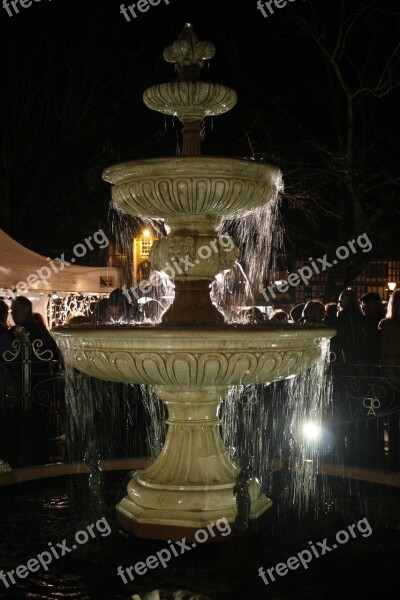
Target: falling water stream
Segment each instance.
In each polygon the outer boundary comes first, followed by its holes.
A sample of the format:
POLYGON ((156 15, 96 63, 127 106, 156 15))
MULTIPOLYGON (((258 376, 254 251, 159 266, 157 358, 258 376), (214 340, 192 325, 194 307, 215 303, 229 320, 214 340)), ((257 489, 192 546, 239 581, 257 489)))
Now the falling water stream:
POLYGON ((219 229, 219 233, 229 233, 235 240, 241 252, 240 261, 249 281, 253 293, 257 291, 262 283, 273 281, 278 272, 278 257, 284 253, 283 236, 283 228, 280 211, 281 197, 283 190, 283 184, 281 180, 277 186, 277 193, 267 204, 256 209, 241 219, 223 219, 219 229))
POLYGON ((232 386, 222 406, 221 415, 223 438, 225 443, 234 459, 260 481, 263 491, 267 494, 282 495, 284 499, 283 507, 296 511, 300 520, 313 511, 315 516, 326 509, 329 502, 329 490, 317 484, 317 476, 320 471, 320 454, 330 449, 322 423, 330 407, 330 391, 328 371, 329 345, 328 340, 321 340, 321 357, 311 369, 290 379, 278 381, 271 384, 232 386))

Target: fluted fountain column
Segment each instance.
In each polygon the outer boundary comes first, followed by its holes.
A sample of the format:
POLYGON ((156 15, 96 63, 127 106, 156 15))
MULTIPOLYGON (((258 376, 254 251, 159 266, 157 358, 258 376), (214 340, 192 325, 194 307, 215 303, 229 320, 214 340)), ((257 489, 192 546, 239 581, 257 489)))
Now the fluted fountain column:
MULTIPOLYGON (((128 485, 128 495, 118 505, 118 520, 123 527, 138 535, 145 531, 146 537, 153 537, 151 523, 154 522, 154 538, 184 535, 191 541, 196 530, 224 516, 231 523, 237 515, 236 501, 232 491, 239 469, 230 459, 219 433, 218 407, 225 393, 225 388, 211 387, 196 388, 173 386, 156 387, 156 393, 165 403, 168 409, 168 435, 161 454, 153 464, 135 477, 128 485)), ((261 495, 259 484, 255 480, 250 483, 250 494, 252 499, 251 518, 256 518, 273 503, 261 495)))

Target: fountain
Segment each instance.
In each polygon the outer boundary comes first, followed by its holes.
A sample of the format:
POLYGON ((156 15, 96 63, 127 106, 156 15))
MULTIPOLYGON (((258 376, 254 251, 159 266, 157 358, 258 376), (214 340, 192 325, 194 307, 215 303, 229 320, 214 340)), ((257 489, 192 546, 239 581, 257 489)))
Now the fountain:
MULTIPOLYGON (((198 77, 204 60, 212 58, 215 51, 214 44, 200 41, 191 25, 186 25, 178 40, 164 51, 164 58, 175 65, 179 75, 179 80, 151 87, 144 92, 144 101, 149 108, 168 115, 176 115, 183 124, 182 156, 157 158, 118 164, 105 170, 104 179, 113 184, 113 201, 127 214, 148 218, 163 218, 170 229, 168 237, 154 244, 151 257, 153 267, 168 274, 174 273, 175 299, 158 326, 137 325, 70 328, 62 327, 52 331, 67 363, 82 372, 104 380, 155 386, 155 392, 168 408, 168 434, 164 447, 155 462, 135 475, 128 485, 128 494, 117 506, 117 519, 121 527, 137 536, 158 539, 186 539, 193 541, 196 531, 221 518, 233 523, 237 515, 236 491, 239 469, 231 460, 219 434, 218 406, 230 385, 271 382, 293 376, 310 368, 322 354, 318 340, 334 335, 333 331, 324 328, 274 327, 266 325, 227 325, 210 298, 210 284, 217 273, 232 267, 239 253, 231 238, 215 233, 222 217, 242 218, 275 197, 281 187, 281 174, 278 168, 251 161, 225 157, 203 156, 201 152, 201 125, 204 117, 228 112, 236 104, 236 93, 226 86, 200 81, 198 77)), ((272 505, 271 501, 262 494, 257 479, 253 478, 248 483, 250 519, 257 519, 272 505)))

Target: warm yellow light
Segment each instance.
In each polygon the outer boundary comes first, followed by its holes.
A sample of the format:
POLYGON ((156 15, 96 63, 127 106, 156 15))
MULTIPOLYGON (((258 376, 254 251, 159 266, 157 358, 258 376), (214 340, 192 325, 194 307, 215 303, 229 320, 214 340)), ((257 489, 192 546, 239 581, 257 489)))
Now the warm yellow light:
POLYGON ((388 287, 390 291, 394 291, 396 287, 396 282, 388 282, 388 287))
POLYGON ((146 229, 144 231, 143 229, 143 234, 141 234, 145 237, 149 237, 151 234, 150 230, 146 229))

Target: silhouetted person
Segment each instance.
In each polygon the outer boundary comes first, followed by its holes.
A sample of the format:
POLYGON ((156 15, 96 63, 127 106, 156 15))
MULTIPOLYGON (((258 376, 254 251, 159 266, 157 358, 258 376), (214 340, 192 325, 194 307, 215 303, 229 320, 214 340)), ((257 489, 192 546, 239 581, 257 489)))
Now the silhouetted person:
POLYGON ((400 389, 400 289, 392 293, 388 304, 387 317, 379 323, 379 328, 382 333, 382 364, 392 366, 398 368, 385 369, 386 376, 400 389))
POLYGON ((305 306, 305 303, 300 303, 293 307, 290 312, 290 317, 294 324, 298 323, 302 316, 303 310, 305 306))
POLYGON ((379 323, 385 316, 383 308, 381 299, 379 294, 375 292, 369 292, 360 297, 361 311, 369 322, 377 327, 379 323))
POLYGON ((14 361, 6 361, 2 354, 8 351, 15 352, 12 346, 13 338, 8 328, 7 323, 9 308, 5 301, 0 300, 0 457, 7 460, 12 466, 16 466, 17 461, 19 437, 15 434, 18 430, 20 421, 20 407, 11 401, 13 398, 17 399, 19 394, 19 389, 18 385, 19 381, 18 376, 19 371, 14 361))
POLYGON ((360 297, 360 307, 372 336, 377 350, 376 362, 379 362, 381 358, 381 333, 378 328, 380 321, 384 318, 385 314, 383 308, 381 299, 379 294, 375 292, 369 292, 360 297))
MULTIPOLYGON (((10 330, 19 341, 26 339, 31 345, 30 374, 29 399, 30 397, 29 413, 25 412, 23 418, 24 425, 29 431, 30 444, 28 450, 30 464, 40 464, 48 461, 49 455, 48 440, 54 437, 56 432, 56 424, 55 403, 61 399, 54 396, 54 371, 59 369, 61 358, 57 345, 42 322, 32 314, 32 303, 25 296, 15 298, 12 302, 12 316, 16 326, 10 330)), ((21 362, 21 352, 18 357, 18 362, 21 362)), ((28 384, 24 376, 24 385, 28 384)), ((26 435, 26 429, 22 432, 26 435)))
POLYGON ((7 351, 12 350, 13 337, 8 328, 7 323, 9 308, 7 304, 2 300, 0 300, 0 376, 4 374, 9 370, 9 366, 3 357, 3 353, 7 351))
POLYGON ((325 305, 325 311, 324 324, 331 327, 334 327, 335 325, 337 314, 338 307, 337 304, 332 302, 325 305))
MULTIPOLYGON (((51 351, 53 360, 59 360, 59 351, 56 343, 43 323, 43 320, 39 320, 32 312, 32 302, 27 298, 22 296, 14 299, 11 306, 12 317, 16 327, 11 328, 12 333, 16 338, 21 327, 29 334, 29 340, 31 344, 36 340, 40 341, 42 345, 35 345, 35 349, 38 354, 46 353, 43 358, 47 358, 51 355, 46 351, 51 351)), ((35 360, 34 352, 32 354, 32 360, 35 360)))
POLYGON ((337 329, 337 334, 331 341, 331 350, 336 354, 336 362, 346 364, 377 364, 379 360, 379 348, 374 334, 374 330, 367 321, 360 309, 356 292, 351 289, 346 289, 340 294, 338 303, 339 311, 333 326, 337 329))
POLYGON ((282 324, 288 323, 289 317, 288 313, 281 309, 275 309, 269 318, 269 321, 273 323, 277 323, 282 324))
POLYGON ((14 362, 6 361, 2 353, 12 350, 13 338, 7 325, 8 313, 8 305, 2 300, 0 300, 0 457, 6 459, 13 467, 17 464, 16 460, 18 455, 19 436, 17 434, 19 426, 20 416, 19 407, 14 405, 10 399, 18 398, 18 368, 14 362))
POLYGON ((309 300, 304 307, 301 319, 299 320, 299 324, 305 324, 310 325, 323 324, 324 319, 325 315, 325 308, 322 302, 315 300, 309 300))
POLYGON ((122 288, 117 288, 110 293, 108 300, 111 321, 141 321, 143 317, 142 313, 134 303, 128 299, 122 288))
POLYGON ((93 308, 93 313, 92 324, 103 324, 110 323, 111 319, 111 313, 110 309, 109 300, 104 298, 96 302, 93 308))
POLYGON ((234 525, 235 529, 239 531, 248 531, 250 521, 251 501, 251 497, 249 491, 249 486, 245 475, 241 472, 238 476, 234 487, 233 488, 233 492, 236 498, 237 508, 237 514, 234 525))
POLYGON ((252 307, 250 308, 242 309, 239 313, 240 318, 243 323, 250 324, 261 324, 265 322, 264 315, 258 307, 252 307))

